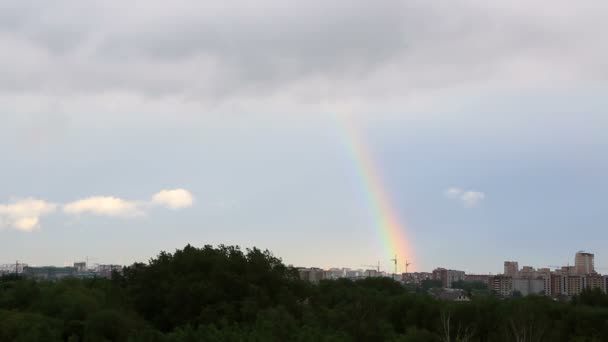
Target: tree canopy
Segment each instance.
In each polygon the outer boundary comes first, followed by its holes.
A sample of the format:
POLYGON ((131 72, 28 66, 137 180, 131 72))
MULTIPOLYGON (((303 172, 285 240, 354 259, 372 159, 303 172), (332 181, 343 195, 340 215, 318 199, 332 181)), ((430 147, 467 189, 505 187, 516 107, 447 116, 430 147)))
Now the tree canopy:
MULTIPOLYGON (((500 299, 488 295, 474 296, 471 302, 462 303, 446 302, 435 299, 422 290, 404 286, 388 278, 368 278, 354 281, 346 279, 325 280, 315 285, 299 280, 297 270, 286 266, 270 252, 252 248, 244 251, 235 246, 204 246, 199 248, 188 245, 172 253, 162 252, 145 264, 139 263, 126 267, 121 274, 115 273, 112 279, 65 279, 55 282, 37 281, 11 276, 0 279, 0 341, 156 341, 160 342, 195 341, 602 341, 608 340, 608 296, 598 290, 587 290, 569 302, 559 302, 547 297, 537 296, 509 299, 500 299)), ((479 284, 455 284, 469 291, 480 290, 479 284)), ((430 282, 424 285, 431 288, 438 285, 430 282)))

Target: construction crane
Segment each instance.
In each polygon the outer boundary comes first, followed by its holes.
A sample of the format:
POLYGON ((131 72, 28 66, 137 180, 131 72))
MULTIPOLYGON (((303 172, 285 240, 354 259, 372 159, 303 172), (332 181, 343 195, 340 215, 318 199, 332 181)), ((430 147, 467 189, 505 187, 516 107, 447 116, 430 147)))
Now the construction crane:
POLYGON ((408 266, 412 265, 412 263, 409 263, 407 259, 405 261, 405 272, 407 275, 408 271, 408 266))
POLYGON ((393 278, 395 278, 395 276, 397 273, 397 269, 398 265, 397 264, 398 262, 397 255, 395 255, 394 259, 390 259, 390 261, 394 262, 394 269, 393 278))

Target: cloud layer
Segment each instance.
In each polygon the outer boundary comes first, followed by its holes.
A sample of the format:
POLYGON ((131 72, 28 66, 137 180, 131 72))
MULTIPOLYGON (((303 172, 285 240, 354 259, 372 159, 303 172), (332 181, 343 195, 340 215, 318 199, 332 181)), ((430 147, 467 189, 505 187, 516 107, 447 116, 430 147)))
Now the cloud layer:
POLYGON ((445 192, 445 196, 450 199, 459 201, 467 208, 471 208, 475 207, 481 203, 485 198, 485 193, 479 191, 469 190, 464 190, 460 188, 456 187, 450 187, 445 192))
POLYGON ((90 214, 99 216, 126 217, 143 216, 153 206, 160 206, 174 210, 191 207, 194 201, 194 197, 188 190, 182 189, 163 190, 153 195, 149 201, 133 201, 111 196, 94 196, 61 205, 34 198, 14 201, 8 204, 0 204, 0 228, 7 228, 25 231, 31 231, 40 228, 40 221, 41 217, 54 213, 60 206, 64 214, 71 215, 81 215, 90 214))
POLYGON ((603 37, 608 28, 608 3, 598 0, 575 3, 568 1, 496 1, 464 0, 446 1, 338 0, 329 2, 317 0, 287 4, 278 0, 249 1, 239 0, 221 3, 181 0, 165 3, 157 1, 133 1, 127 6, 119 0, 96 0, 76 3, 65 0, 48 3, 8 0, 0 4, 0 86, 6 105, 20 111, 47 107, 51 103, 68 111, 98 107, 105 111, 125 113, 134 108, 163 112, 170 108, 200 112, 201 107, 251 108, 258 113, 266 105, 292 109, 295 104, 370 102, 377 105, 392 99, 401 106, 422 101, 421 95, 445 89, 520 87, 537 84, 552 85, 556 82, 602 82, 608 78, 608 48, 603 37))

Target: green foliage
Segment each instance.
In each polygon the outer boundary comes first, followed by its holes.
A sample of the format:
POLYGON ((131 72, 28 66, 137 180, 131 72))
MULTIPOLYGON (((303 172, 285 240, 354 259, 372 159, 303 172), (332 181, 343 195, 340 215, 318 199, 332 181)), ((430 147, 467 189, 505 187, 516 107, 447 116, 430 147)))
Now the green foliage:
POLYGON ((489 289, 488 284, 482 282, 474 281, 468 281, 460 280, 452 283, 452 288, 459 289, 463 289, 469 296, 476 295, 489 295, 489 289))
POLYGON ((442 284, 441 280, 440 280, 424 279, 426 280, 422 280, 421 285, 422 289, 426 292, 428 292, 428 290, 436 288, 442 288, 442 284))
MULTIPOLYGON (((56 282, 37 282, 13 276, 0 278, 0 341, 52 341, 88 342, 109 341, 143 342, 220 341, 230 342, 285 341, 323 341, 327 342, 358 341, 432 342, 441 341, 608 341, 608 296, 598 290, 586 290, 569 302, 561 302, 540 296, 501 299, 491 296, 473 296, 472 302, 458 303, 439 301, 427 294, 428 289, 441 286, 437 281, 425 281, 419 289, 405 287, 389 278, 370 278, 354 281, 345 279, 321 281, 317 286, 298 280, 297 271, 286 266, 269 252, 256 249, 241 251, 238 247, 226 246, 196 248, 189 245, 172 253, 162 252, 147 264, 135 264, 124 269, 124 274, 115 274, 112 280, 98 279, 83 280, 67 279, 56 282)), ((484 291, 483 284, 456 282, 453 286, 470 292, 484 291)))
POLYGON ((60 321, 35 313, 23 313, 15 311, 0 310, 0 341, 30 342, 41 341, 61 341, 60 336, 60 321))
POLYGON ((254 322, 258 311, 283 304, 291 314, 297 314, 297 292, 301 290, 297 283, 297 273, 293 270, 289 269, 267 251, 262 251, 254 248, 244 253, 237 247, 220 246, 216 248, 206 246, 200 249, 189 245, 173 254, 162 252, 156 259, 151 259, 149 265, 137 264, 125 269, 124 276, 113 280, 122 286, 136 309, 144 318, 162 331, 171 331, 180 326, 216 325, 221 326, 231 323, 254 322))
POLYGON ((608 295, 604 293, 598 288, 594 288, 592 289, 585 289, 577 296, 572 299, 572 303, 597 307, 603 307, 608 308, 608 295))

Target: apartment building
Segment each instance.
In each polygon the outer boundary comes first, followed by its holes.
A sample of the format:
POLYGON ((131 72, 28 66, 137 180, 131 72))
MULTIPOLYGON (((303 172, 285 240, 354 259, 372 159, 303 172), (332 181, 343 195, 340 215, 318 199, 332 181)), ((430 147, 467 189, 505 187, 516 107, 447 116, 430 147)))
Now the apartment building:
POLYGON ((443 288, 451 288, 453 283, 459 281, 464 281, 465 277, 465 271, 452 270, 443 268, 438 268, 433 271, 433 279, 437 280, 441 280, 443 288))

